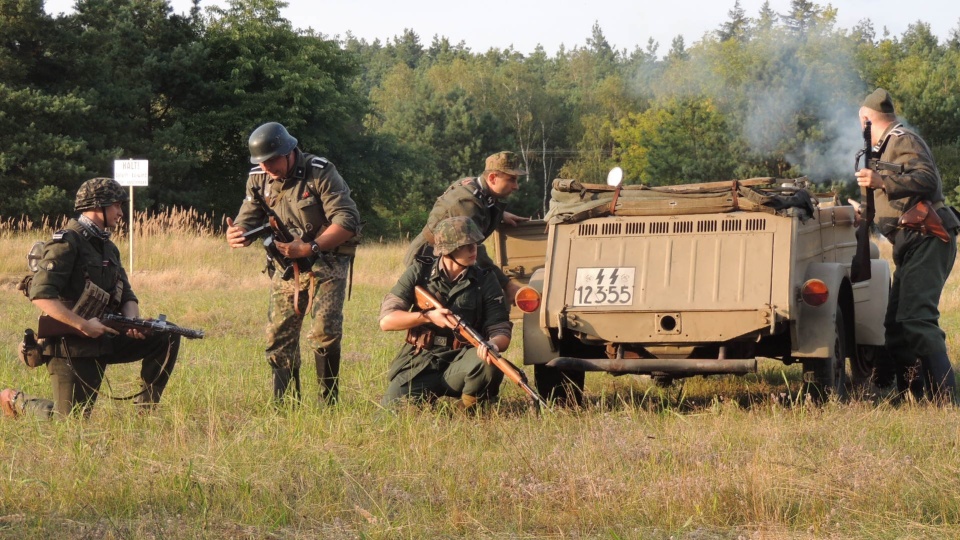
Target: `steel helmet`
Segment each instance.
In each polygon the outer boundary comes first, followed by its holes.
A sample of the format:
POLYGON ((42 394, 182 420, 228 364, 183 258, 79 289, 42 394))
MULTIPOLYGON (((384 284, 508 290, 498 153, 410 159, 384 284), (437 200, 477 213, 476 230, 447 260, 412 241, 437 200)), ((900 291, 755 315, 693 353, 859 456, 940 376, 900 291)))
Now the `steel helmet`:
POLYGON ((258 127, 251 133, 248 143, 250 154, 250 160, 252 164, 258 164, 278 156, 288 155, 297 145, 297 139, 290 135, 284 126, 276 122, 269 122, 258 127))
POLYGON ((97 177, 86 181, 81 185, 77 192, 75 202, 75 211, 82 211, 106 207, 118 202, 125 202, 129 199, 127 193, 117 181, 111 178, 103 177, 97 177))
POLYGON ((479 243, 484 240, 483 234, 472 219, 464 216, 456 216, 441 221, 436 227, 434 234, 434 247, 436 252, 440 255, 446 255, 465 245, 479 243))

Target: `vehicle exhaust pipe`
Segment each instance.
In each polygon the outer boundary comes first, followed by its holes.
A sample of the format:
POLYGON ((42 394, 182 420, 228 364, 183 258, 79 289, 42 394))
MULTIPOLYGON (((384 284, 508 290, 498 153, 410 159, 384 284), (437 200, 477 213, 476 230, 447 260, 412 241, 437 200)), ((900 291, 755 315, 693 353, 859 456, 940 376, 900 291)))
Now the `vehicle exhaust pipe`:
POLYGON ((558 357, 546 363, 547 366, 562 369, 586 371, 601 371, 620 374, 661 374, 683 376, 727 374, 735 374, 740 375, 757 372, 757 359, 656 359, 590 358, 558 357))

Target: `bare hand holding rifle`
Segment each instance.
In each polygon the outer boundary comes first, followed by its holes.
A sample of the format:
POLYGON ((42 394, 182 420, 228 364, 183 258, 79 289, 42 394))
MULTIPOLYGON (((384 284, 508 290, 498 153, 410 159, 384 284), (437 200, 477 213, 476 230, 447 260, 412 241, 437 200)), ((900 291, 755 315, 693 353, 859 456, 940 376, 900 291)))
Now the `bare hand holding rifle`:
MULTIPOLYGON (((537 392, 530 387, 525 373, 499 354, 495 347, 491 349, 481 334, 471 327, 463 322, 461 318, 448 310, 444 315, 449 326, 465 341, 476 347, 484 360, 494 365, 503 372, 505 376, 518 385, 529 396, 532 406, 537 410, 548 405, 537 392)), ((436 310, 447 310, 440 301, 423 286, 415 286, 416 305, 423 311, 436 310)))
MULTIPOLYGON (((293 251, 301 251, 299 245, 306 245, 300 237, 294 235, 271 207, 267 203, 262 194, 260 187, 252 187, 251 191, 254 201, 266 216, 269 226, 269 235, 262 241, 269 258, 278 265, 284 279, 298 275, 302 272, 309 271, 312 266, 313 256, 301 257, 290 257, 293 251), (288 246, 284 246, 283 250, 277 245, 282 244, 292 244, 296 249, 292 249, 288 246)), ((249 238, 267 231, 265 227, 260 227, 244 234, 244 238, 249 238)))
MULTIPOLYGON (((107 313, 100 316, 97 320, 103 325, 112 330, 113 335, 120 331, 133 330, 144 335, 157 334, 175 334, 191 339, 201 339, 205 336, 203 331, 181 327, 168 322, 165 315, 161 314, 158 319, 143 319, 107 313)), ((89 337, 80 330, 62 322, 48 315, 39 316, 37 338, 48 338, 61 337, 69 335, 84 337, 89 337)))

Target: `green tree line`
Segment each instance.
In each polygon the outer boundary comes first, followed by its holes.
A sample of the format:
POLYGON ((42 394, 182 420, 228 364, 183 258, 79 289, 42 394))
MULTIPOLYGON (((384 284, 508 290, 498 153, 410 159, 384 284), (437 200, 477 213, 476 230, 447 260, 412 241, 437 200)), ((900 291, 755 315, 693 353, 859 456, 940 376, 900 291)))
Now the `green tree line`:
POLYGON ((901 117, 932 144, 951 203, 960 199, 960 23, 942 43, 924 21, 914 22, 900 37, 876 31, 869 18, 848 29, 837 27, 835 7, 795 0, 780 14, 765 3, 756 14, 747 14, 736 0, 726 19, 691 45, 678 35, 664 54, 653 39, 631 51, 612 47, 597 24, 582 45, 549 53, 540 46, 528 54, 511 48, 476 51, 438 35, 427 44, 411 29, 389 40, 369 42, 349 34, 336 38, 295 27, 279 13, 286 3, 276 0, 230 0, 224 7, 201 7, 197 0, 188 14, 175 14, 167 0, 78 0, 72 14, 46 15, 43 0, 0 0, 0 217, 70 214, 74 190, 88 177, 111 174, 113 159, 149 159, 151 185, 137 190, 137 208, 154 212, 179 205, 217 216, 233 214, 240 204, 248 162, 246 138, 263 121, 283 122, 307 150, 330 158, 349 182, 366 221, 366 235, 392 238, 418 232, 435 197, 454 179, 481 172, 484 156, 504 148, 521 153, 529 173, 511 204, 517 214, 542 215, 548 204, 550 182, 558 176, 600 182, 612 165, 623 166, 627 182, 663 185, 763 176, 806 176, 830 188, 852 193, 853 156, 861 143, 856 113, 862 95, 880 85, 894 94, 901 117))

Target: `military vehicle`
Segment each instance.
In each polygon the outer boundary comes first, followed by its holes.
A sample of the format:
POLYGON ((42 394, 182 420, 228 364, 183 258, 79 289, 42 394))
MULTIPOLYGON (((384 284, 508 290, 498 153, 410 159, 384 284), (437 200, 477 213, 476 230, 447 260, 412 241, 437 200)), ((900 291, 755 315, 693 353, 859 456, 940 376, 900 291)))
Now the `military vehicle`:
POLYGON ((664 384, 686 376, 756 373, 758 357, 802 363, 806 391, 820 401, 832 394, 844 398, 852 386, 866 386, 884 342, 883 320, 890 286, 890 267, 870 242, 870 278, 856 283, 851 278, 851 262, 857 247, 856 228, 859 219, 854 207, 841 205, 834 194, 817 194, 808 180, 765 178, 664 187, 621 185, 615 168, 607 185, 554 180, 550 210, 544 220, 503 228, 493 237, 494 257, 507 274, 530 283, 516 296, 523 320, 524 365, 533 365, 537 390, 546 398, 582 400, 585 371, 602 371, 614 374, 645 374, 664 384))

